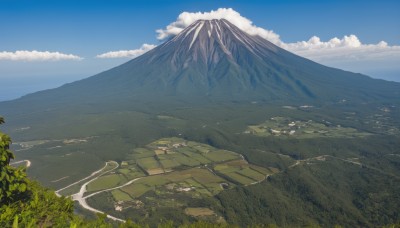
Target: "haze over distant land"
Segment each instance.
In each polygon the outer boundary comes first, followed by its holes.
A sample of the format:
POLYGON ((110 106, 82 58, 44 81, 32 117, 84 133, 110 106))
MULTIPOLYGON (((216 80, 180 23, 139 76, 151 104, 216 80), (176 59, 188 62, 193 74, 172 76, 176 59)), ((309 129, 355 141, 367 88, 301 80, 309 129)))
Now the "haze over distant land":
POLYGON ((400 25, 400 17, 396 11, 400 6, 397 1, 385 1, 385 4, 357 1, 350 2, 340 1, 333 3, 293 3, 285 0, 278 3, 262 2, 251 4, 244 1, 237 1, 233 3, 229 1, 205 2, 200 6, 194 3, 178 1, 174 4, 161 1, 149 7, 142 3, 129 3, 118 1, 111 5, 105 2, 96 2, 88 1, 84 4, 77 1, 66 1, 33 3, 29 1, 0 2, 0 20, 7 20, 11 22, 0 26, 0 79, 5 86, 0 90, 0 101, 14 99, 26 94, 45 89, 54 88, 73 81, 85 78, 121 64, 150 50, 176 34, 197 19, 227 18, 244 31, 252 35, 258 35, 287 50, 325 65, 386 80, 400 82, 400 49, 398 37, 400 25), (354 9, 359 8, 361 3, 362 10, 355 12, 354 9), (111 17, 104 16, 104 9, 111 17))

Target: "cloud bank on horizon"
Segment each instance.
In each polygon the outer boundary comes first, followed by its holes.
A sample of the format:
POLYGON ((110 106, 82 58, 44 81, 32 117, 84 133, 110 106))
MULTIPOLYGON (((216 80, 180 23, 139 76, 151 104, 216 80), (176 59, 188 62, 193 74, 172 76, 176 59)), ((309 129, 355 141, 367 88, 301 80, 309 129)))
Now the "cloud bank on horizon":
POLYGON ((76 55, 70 54, 66 54, 58 52, 40 51, 32 50, 34 51, 21 50, 17 50, 19 51, 11 52, 5 52, 7 51, 0 52, 0 60, 22 61, 50 61, 71 60, 82 60, 83 58, 76 55))

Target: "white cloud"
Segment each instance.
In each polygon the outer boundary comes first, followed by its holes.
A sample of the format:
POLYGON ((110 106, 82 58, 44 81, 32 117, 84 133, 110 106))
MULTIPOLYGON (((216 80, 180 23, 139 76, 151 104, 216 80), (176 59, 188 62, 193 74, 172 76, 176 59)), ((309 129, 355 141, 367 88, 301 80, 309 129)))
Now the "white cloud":
POLYGON ((59 52, 39 51, 33 50, 35 51, 18 50, 20 51, 10 52, 5 52, 7 51, 0 52, 0 60, 24 61, 50 61, 71 60, 81 60, 84 59, 80 57, 75 55, 69 54, 64 54, 59 52))
POLYGON ((361 62, 366 60, 371 61, 376 60, 383 61, 387 60, 393 62, 393 58, 400 61, 400 46, 389 46, 386 42, 382 41, 376 44, 364 44, 354 35, 345 36, 341 39, 335 37, 327 41, 321 41, 319 37, 315 36, 311 37, 308 41, 301 41, 293 43, 286 43, 281 40, 279 35, 270 30, 255 26, 250 20, 242 16, 237 12, 230 8, 220 8, 215 11, 190 13, 192 12, 184 12, 179 15, 176 21, 171 23, 163 29, 156 30, 158 39, 163 40, 169 37, 176 35, 188 26, 197 20, 226 19, 248 34, 260 36, 281 47, 304 57, 326 64, 341 62, 347 62, 356 61, 361 62))
POLYGON ((400 60, 400 46, 389 46, 386 42, 382 41, 376 44, 363 44, 354 34, 349 36, 345 36, 341 39, 335 37, 327 41, 321 41, 319 37, 315 36, 311 37, 308 41, 301 41, 293 43, 284 43, 282 42, 280 46, 303 57, 309 58, 315 61, 330 62, 362 61, 371 60, 393 60, 394 57, 400 60))
POLYGON ((127 50, 113 51, 101 54, 96 56, 98 58, 134 58, 139 56, 156 47, 156 45, 148 44, 143 44, 139 49, 131 50, 127 50))
POLYGON ((237 12, 231 8, 220 8, 216 11, 192 13, 188 12, 184 12, 179 15, 176 21, 171 23, 164 29, 159 29, 155 31, 158 33, 157 39, 163 40, 171 36, 174 36, 181 32, 182 30, 191 24, 200 19, 206 20, 219 19, 226 19, 239 28, 244 31, 251 35, 258 35, 276 44, 280 43, 279 35, 275 33, 271 30, 267 30, 256 26, 248 19, 242 16, 237 12))

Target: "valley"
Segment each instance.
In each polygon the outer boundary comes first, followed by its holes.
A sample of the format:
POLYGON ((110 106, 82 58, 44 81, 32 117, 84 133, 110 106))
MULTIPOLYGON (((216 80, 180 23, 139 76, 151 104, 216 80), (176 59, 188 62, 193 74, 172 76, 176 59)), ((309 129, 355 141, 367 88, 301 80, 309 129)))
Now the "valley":
MULTIPOLYGON (((372 172, 380 178, 376 183, 389 178, 396 182, 400 172, 399 165, 398 136, 389 130, 398 127, 397 118, 398 109, 394 108, 388 113, 384 112, 386 125, 376 129, 376 122, 367 121, 370 117, 383 112, 372 105, 365 117, 349 114, 359 107, 347 108, 341 113, 334 113, 339 107, 317 106, 312 109, 289 109, 280 105, 269 104, 264 106, 259 103, 235 106, 236 112, 230 112, 232 106, 213 106, 211 113, 209 107, 190 109, 165 110, 161 113, 150 113, 130 112, 110 114, 108 118, 98 119, 106 124, 100 128, 97 124, 84 119, 76 123, 88 129, 98 128, 97 133, 89 131, 82 135, 82 131, 72 132, 64 131, 61 138, 40 138, 29 136, 31 130, 37 136, 41 128, 35 127, 12 135, 18 139, 15 148, 21 148, 21 144, 33 145, 27 149, 15 151, 19 159, 29 159, 33 165, 28 169, 28 173, 54 189, 61 195, 70 195, 90 211, 102 211, 117 221, 131 219, 145 223, 157 222, 164 218, 173 216, 174 220, 183 222, 188 221, 203 220, 217 222, 230 222, 247 223, 246 220, 236 220, 236 213, 245 213, 239 216, 245 218, 248 212, 236 212, 232 215, 226 214, 232 199, 240 189, 248 189, 248 194, 254 195, 259 190, 267 188, 276 194, 266 194, 267 207, 262 210, 272 210, 274 197, 286 202, 287 197, 293 202, 310 206, 311 203, 300 201, 276 193, 276 189, 285 192, 293 188, 286 186, 284 190, 277 182, 286 179, 291 170, 301 170, 305 172, 312 167, 312 173, 302 177, 305 183, 313 179, 312 184, 324 182, 327 176, 314 175, 335 170, 334 186, 345 184, 347 175, 347 163, 361 172, 372 172), (306 122, 310 120, 323 130, 333 131, 322 136, 317 133, 302 133, 306 136, 245 133, 249 126, 267 126, 262 122, 278 116, 283 116, 267 125, 274 129, 282 125, 282 131, 293 121, 296 125, 305 124, 304 130, 317 127, 306 122), (338 134, 334 131, 348 128, 355 129, 348 132, 355 135, 338 134), (23 138, 45 143, 26 143, 23 138), (145 137, 143 129, 154 132, 145 137), (353 120, 341 117, 351 115, 353 120), (333 127, 326 126, 326 122, 331 123, 333 127), (115 153, 110 158, 109 150, 115 153), (125 128, 131 129, 127 135, 125 128), (249 117, 244 119, 243 112, 249 117), (144 124, 144 128, 136 128, 144 124), (117 148, 115 142, 119 142, 117 148)), ((391 195, 397 189, 396 185, 386 185, 391 195)), ((373 189, 371 184, 363 186, 363 190, 373 189)), ((318 193, 312 193, 310 197, 320 197, 318 193)), ((256 198, 247 200, 251 205, 256 198)), ((348 194, 348 190, 341 190, 344 194, 348 194)), ((357 209, 348 207, 349 212, 357 209)), ((325 192, 329 197, 337 197, 325 192)))

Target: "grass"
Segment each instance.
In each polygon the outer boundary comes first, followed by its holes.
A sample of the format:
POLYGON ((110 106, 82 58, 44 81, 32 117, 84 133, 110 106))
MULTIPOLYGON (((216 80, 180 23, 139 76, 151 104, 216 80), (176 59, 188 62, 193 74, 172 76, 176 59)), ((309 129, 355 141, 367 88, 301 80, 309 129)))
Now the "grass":
POLYGON ((158 186, 163 185, 169 182, 167 178, 164 177, 167 175, 158 175, 156 176, 149 176, 141 179, 137 181, 137 183, 141 183, 150 186, 158 186))
POLYGON ((213 174, 208 170, 206 169, 196 168, 192 168, 194 169, 187 170, 182 173, 190 173, 194 179, 200 183, 204 184, 213 183, 217 183, 225 181, 220 177, 213 174))
POLYGON ((227 161, 235 159, 237 159, 240 157, 239 154, 224 150, 223 150, 212 151, 214 152, 205 153, 204 155, 206 158, 211 160, 215 162, 227 161))
POLYGON ((147 157, 141 158, 137 160, 137 164, 142 168, 146 170, 158 168, 160 167, 159 164, 159 163, 152 155, 151 157, 147 157))
POLYGON ((200 165, 200 161, 199 163, 198 161, 186 156, 183 156, 178 154, 174 154, 173 156, 175 161, 176 161, 185 166, 192 167, 198 166, 200 165))
POLYGON ((166 159, 162 159, 164 160, 160 160, 160 162, 163 168, 165 169, 174 168, 180 166, 180 163, 179 163, 174 160, 166 159))
POLYGON ((101 190, 116 187, 126 182, 127 180, 123 175, 119 174, 112 174, 110 175, 102 176, 97 179, 94 181, 88 184, 87 188, 88 192, 98 191, 101 190))
POLYGON ((126 168, 121 168, 123 169, 118 169, 118 173, 124 174, 125 175, 129 173, 130 173, 130 169, 126 168))
POLYGON ((149 157, 154 155, 154 151, 143 148, 137 148, 135 150, 134 148, 132 155, 131 153, 131 157, 134 159, 137 159, 149 157))
MULTIPOLYGON (((128 169, 127 167, 128 172, 126 174, 125 171, 126 173, 125 169, 123 172, 125 173, 123 173, 126 178, 130 180, 135 179, 135 178, 145 176, 145 175, 138 166, 134 165, 129 165, 128 169)), ((120 170, 117 171, 120 172, 120 170)))
POLYGON ((353 138, 370 136, 370 133, 358 131, 357 129, 349 127, 345 127, 338 125, 334 125, 328 121, 322 120, 318 122, 311 120, 295 120, 290 118, 282 117, 273 117, 263 123, 256 125, 249 125, 246 132, 259 136, 284 136, 294 138, 299 138, 303 139, 320 137, 343 138, 353 138))
POLYGON ((128 201, 132 200, 131 196, 128 194, 118 189, 111 191, 111 193, 116 202, 121 201, 128 201))
POLYGON ((145 185, 146 184, 136 183, 135 182, 131 184, 120 189, 122 191, 128 194, 133 198, 137 198, 144 194, 145 193, 150 190, 152 190, 152 187, 145 185))
POLYGON ((185 183, 190 187, 203 188, 203 185, 198 182, 192 178, 189 178, 185 180, 185 183))
POLYGON ((230 179, 235 182, 244 185, 248 185, 254 182, 256 182, 255 181, 238 173, 239 172, 232 172, 228 173, 222 173, 225 175, 230 179))
POLYGON ((212 162, 210 160, 206 158, 202 155, 201 154, 189 151, 183 151, 182 153, 191 158, 197 161, 202 164, 208 164, 212 162))
POLYGON ((210 210, 212 209, 206 208, 201 207, 199 208, 186 208, 185 211, 186 214, 192 216, 196 217, 199 216, 210 216, 215 215, 214 211, 210 210))
POLYGON ((256 181, 260 181, 264 179, 265 179, 265 175, 262 174, 250 168, 244 168, 246 169, 242 169, 236 172, 242 175, 250 178, 256 181))
POLYGON ((165 174, 165 178, 172 182, 178 182, 183 181, 187 179, 192 177, 192 175, 190 173, 186 172, 187 173, 179 172, 173 172, 166 175, 165 174))
POLYGON ((279 172, 279 170, 275 168, 271 168, 267 169, 259 166, 253 165, 250 164, 250 166, 249 164, 250 168, 256 171, 265 175, 273 173, 279 172))
POLYGON ((220 164, 214 166, 214 169, 216 172, 226 176, 233 181, 240 184, 247 185, 251 183, 264 180, 267 174, 271 173, 271 171, 267 169, 250 164, 248 164, 245 160, 239 159, 241 160, 236 160, 220 164))
POLYGON ((220 186, 220 183, 229 182, 213 174, 207 169, 193 168, 187 170, 181 171, 177 171, 162 175, 150 176, 145 177, 140 179, 133 183, 120 189, 122 191, 128 194, 133 198, 137 198, 149 191, 158 189, 159 190, 164 191, 162 187, 167 185, 173 183, 177 186, 184 187, 195 187, 191 190, 192 194, 197 193, 201 195, 211 196, 216 194, 223 190, 220 186))
POLYGON ((147 169, 146 171, 148 175, 155 175, 164 173, 164 169, 162 168, 155 168, 151 169, 147 169))
POLYGON ((82 184, 83 184, 85 182, 81 182, 83 183, 81 184, 77 184, 63 190, 58 193, 62 195, 64 196, 67 196, 72 195, 78 192, 79 192, 80 189, 82 184))

